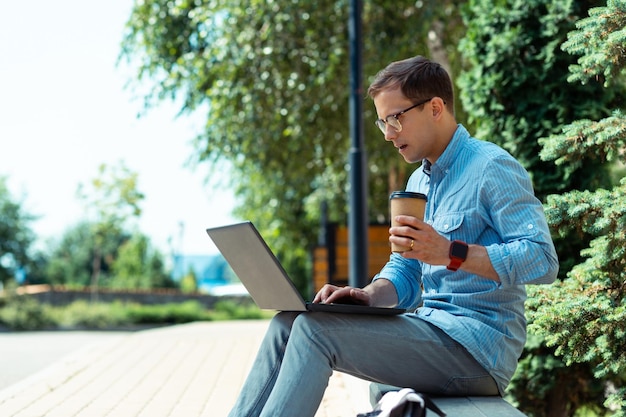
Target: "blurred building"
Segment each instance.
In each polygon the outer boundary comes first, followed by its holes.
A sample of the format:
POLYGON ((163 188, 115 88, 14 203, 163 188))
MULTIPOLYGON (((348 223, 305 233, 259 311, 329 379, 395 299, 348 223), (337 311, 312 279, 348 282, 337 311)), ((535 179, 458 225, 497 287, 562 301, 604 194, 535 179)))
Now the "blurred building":
POLYGON ((248 293, 221 254, 214 255, 175 255, 173 258, 172 277, 176 282, 180 282, 183 278, 189 274, 193 274, 198 285, 198 289, 203 292, 216 295, 246 295, 248 293))

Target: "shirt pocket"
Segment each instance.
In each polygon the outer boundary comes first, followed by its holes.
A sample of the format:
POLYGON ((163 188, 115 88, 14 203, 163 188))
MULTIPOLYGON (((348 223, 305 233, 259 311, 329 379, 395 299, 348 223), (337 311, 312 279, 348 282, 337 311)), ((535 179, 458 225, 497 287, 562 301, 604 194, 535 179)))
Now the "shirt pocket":
POLYGON ((452 235, 458 235, 457 231, 462 225, 465 217, 464 213, 458 212, 456 213, 449 213, 435 216, 433 220, 432 226, 441 234, 448 237, 452 235))

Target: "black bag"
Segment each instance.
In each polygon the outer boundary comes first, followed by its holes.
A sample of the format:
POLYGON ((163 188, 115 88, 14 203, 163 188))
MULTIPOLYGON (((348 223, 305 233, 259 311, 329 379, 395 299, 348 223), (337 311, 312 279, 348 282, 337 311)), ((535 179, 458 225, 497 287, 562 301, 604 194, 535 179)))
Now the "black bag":
POLYGON ((371 412, 358 414, 357 417, 425 417, 427 408, 433 411, 441 417, 445 417, 447 415, 442 411, 426 396, 417 393, 408 387, 399 391, 392 391, 385 394, 371 412))

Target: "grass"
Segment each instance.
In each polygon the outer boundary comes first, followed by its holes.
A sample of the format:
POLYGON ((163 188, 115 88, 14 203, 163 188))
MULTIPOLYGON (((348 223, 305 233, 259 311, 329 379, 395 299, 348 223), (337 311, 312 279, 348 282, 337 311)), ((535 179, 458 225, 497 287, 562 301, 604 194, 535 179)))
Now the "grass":
POLYGON ((35 300, 26 296, 18 296, 0 300, 0 324, 11 330, 88 329, 112 329, 137 326, 178 324, 199 321, 208 321, 246 319, 263 319, 270 318, 274 313, 262 311, 251 302, 243 302, 239 303, 229 300, 220 301, 216 303, 213 309, 207 309, 200 303, 196 301, 190 301, 158 305, 145 305, 134 303, 115 302, 111 303, 92 303, 85 301, 77 301, 62 307, 57 307, 39 303, 35 300))

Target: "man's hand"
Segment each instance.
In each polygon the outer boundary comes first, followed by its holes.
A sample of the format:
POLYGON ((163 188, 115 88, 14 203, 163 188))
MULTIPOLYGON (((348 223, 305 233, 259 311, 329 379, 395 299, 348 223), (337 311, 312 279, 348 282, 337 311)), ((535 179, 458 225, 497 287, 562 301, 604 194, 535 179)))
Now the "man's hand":
POLYGON ((412 216, 397 216, 395 220, 403 226, 390 227, 390 242, 413 248, 409 251, 402 253, 405 258, 410 258, 417 259, 431 265, 448 265, 449 261, 449 253, 450 241, 445 237, 441 235, 430 225, 412 216))
POLYGON ((389 280, 382 278, 374 281, 362 289, 347 286, 345 287, 340 287, 329 284, 324 285, 314 298, 314 303, 322 303, 357 304, 380 307, 395 307, 398 301, 397 294, 394 286, 389 280))
POLYGON ((329 304, 333 303, 342 304, 349 304, 370 305, 370 297, 368 293, 362 289, 347 286, 345 287, 340 287, 330 284, 326 284, 316 295, 313 301, 315 303, 320 303, 329 304))

